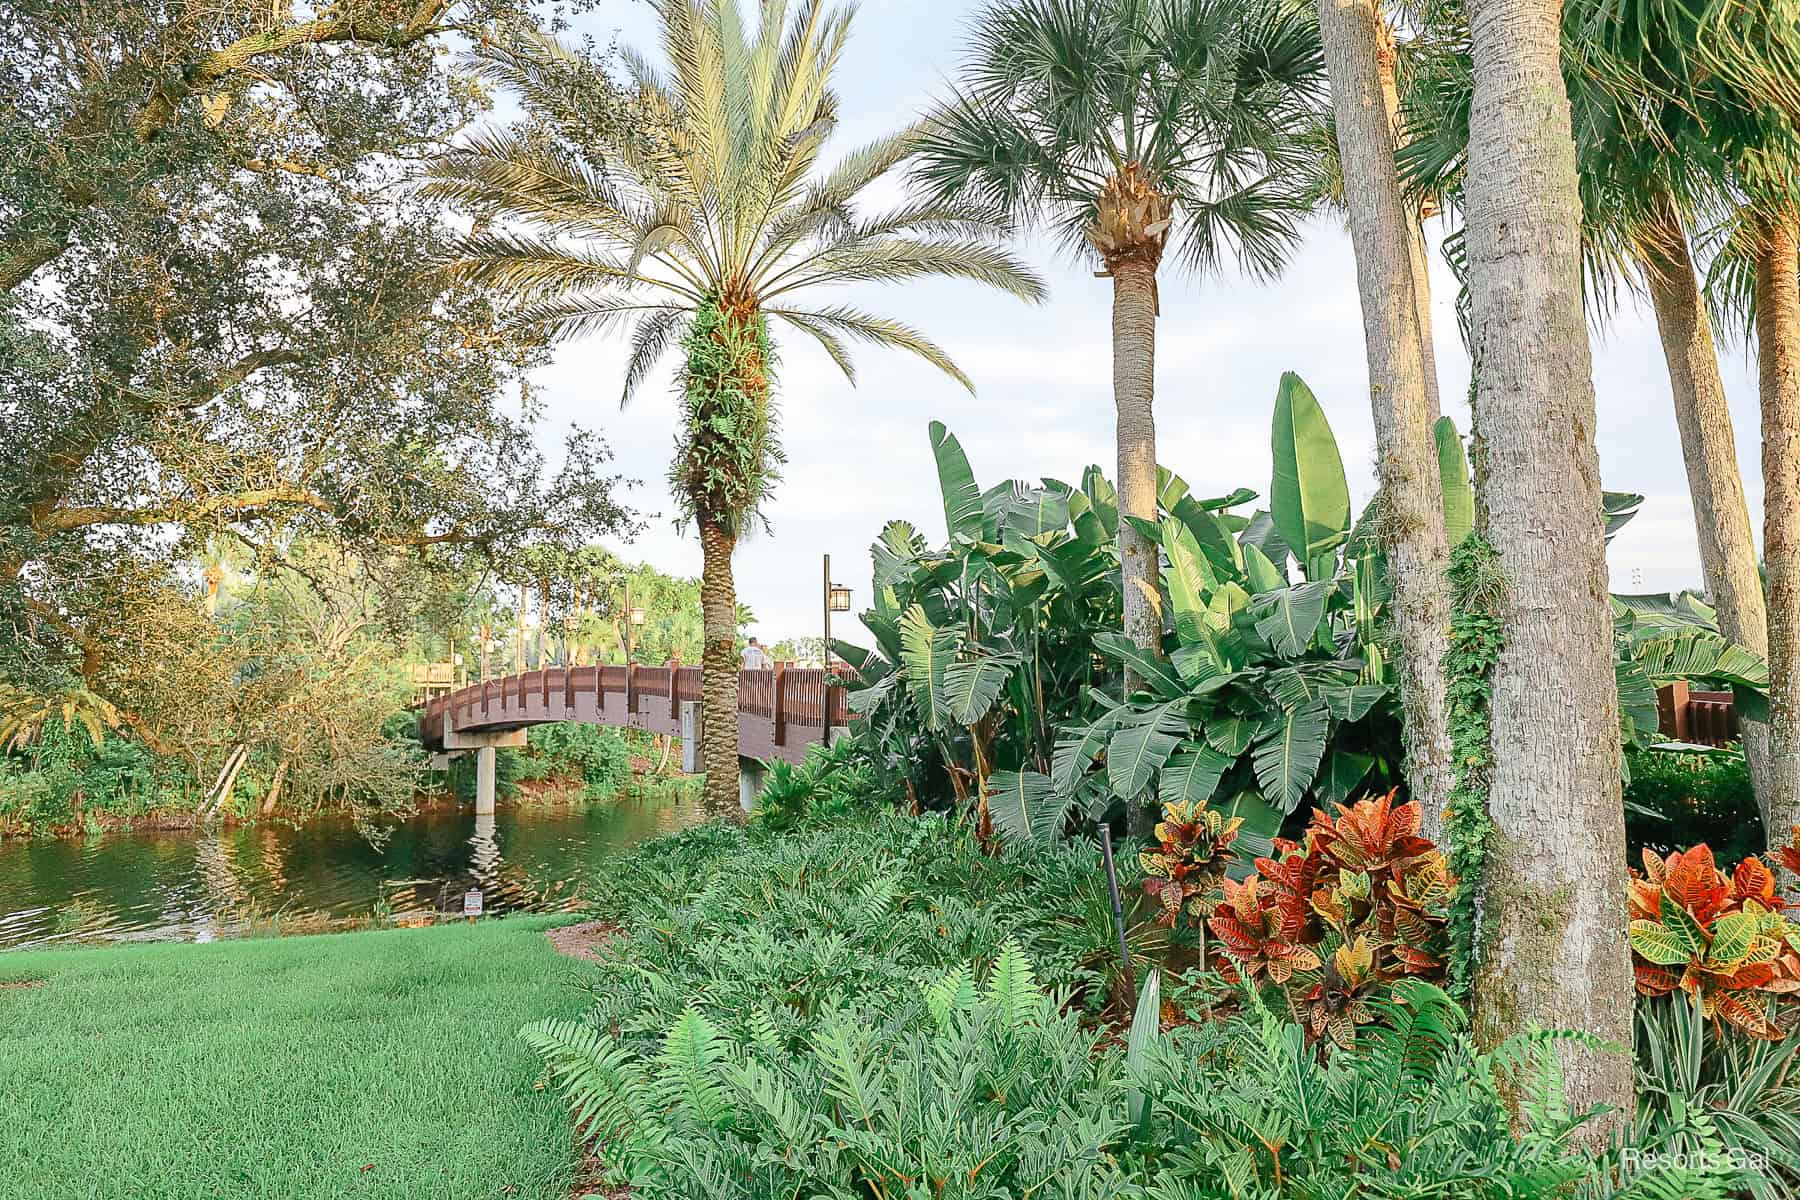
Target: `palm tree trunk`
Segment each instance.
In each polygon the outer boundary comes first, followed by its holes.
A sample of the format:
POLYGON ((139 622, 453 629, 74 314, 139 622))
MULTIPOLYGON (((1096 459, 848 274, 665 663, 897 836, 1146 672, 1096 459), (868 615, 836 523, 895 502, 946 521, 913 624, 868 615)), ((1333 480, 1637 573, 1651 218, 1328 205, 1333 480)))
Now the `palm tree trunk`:
MULTIPOLYGON (((1159 548, 1125 519, 1130 515, 1154 522, 1157 518, 1157 465, 1153 408, 1155 335, 1157 294, 1154 264, 1130 257, 1112 265, 1114 292, 1112 315, 1114 393, 1116 412, 1118 527, 1124 635, 1153 654, 1161 654, 1162 622, 1159 548)), ((1128 811, 1128 829, 1133 836, 1147 836, 1151 826, 1148 807, 1133 802, 1128 811)), ((1124 687, 1127 694, 1142 684, 1136 673, 1127 668, 1124 687)))
MULTIPOLYGON (((1476 894, 1483 927, 1474 975, 1476 1036, 1487 1046, 1530 1028, 1579 1030, 1625 1047, 1631 1045, 1634 986, 1625 932, 1625 842, 1620 784, 1619 716, 1602 522, 1591 355, 1582 307, 1581 212, 1568 98, 1561 74, 1560 0, 1470 0, 1474 80, 1466 193, 1470 285, 1479 368, 1474 426, 1485 460, 1482 478, 1488 534, 1505 573, 1500 611, 1505 648, 1493 675, 1490 813, 1496 831, 1476 894)), ((1582 1140, 1598 1146, 1633 1112, 1631 1057, 1565 1042, 1558 1047, 1571 1108, 1611 1106, 1612 1114, 1582 1127, 1582 1140)))
MULTIPOLYGON (((1403 218, 1417 322, 1421 337, 1420 346, 1428 411, 1432 423, 1442 414, 1430 309, 1431 297, 1426 240, 1417 209, 1409 205, 1403 218)), ((1400 119, 1396 73, 1397 54, 1392 28, 1379 12, 1374 12, 1377 40, 1375 59, 1379 75, 1381 100, 1394 147, 1404 145, 1405 139, 1400 119)), ((1343 117, 1339 114, 1340 158, 1343 117)))
POLYGON ((1384 99, 1379 61, 1382 22, 1371 0, 1318 0, 1317 7, 1330 81, 1362 308, 1389 569, 1396 600, 1393 617, 1402 650, 1404 731, 1409 789, 1425 813, 1425 834, 1438 839, 1451 785, 1452 765, 1443 659, 1448 647, 1447 543, 1432 423, 1438 415, 1435 394, 1427 388, 1428 373, 1413 259, 1419 224, 1406 213, 1395 163, 1394 132, 1384 99))
POLYGON ((1800 823, 1800 245, 1794 220, 1762 220, 1756 264, 1756 323, 1762 420, 1762 466, 1765 494, 1764 552, 1767 574, 1768 642, 1770 678, 1769 769, 1764 813, 1769 844, 1784 844, 1788 830, 1800 823))
MULTIPOLYGON (((1642 262, 1664 352, 1688 481, 1705 582, 1723 636, 1766 658, 1768 651, 1766 606, 1736 452, 1734 434, 1708 313, 1700 292, 1685 230, 1666 196, 1656 226, 1649 231, 1642 262)), ((1747 762, 1770 838, 1776 840, 1777 829, 1768 829, 1769 730, 1766 725, 1745 721, 1742 733, 1747 762)))
POLYGON ((705 775, 702 796, 704 811, 714 815, 739 814, 738 711, 739 658, 736 646, 736 601, 732 565, 735 537, 716 522, 704 516, 698 520, 703 552, 701 595, 703 626, 701 743, 699 756, 705 775))
POLYGON ((1157 518, 1157 465, 1153 408, 1156 301, 1155 267, 1133 260, 1118 265, 1113 272, 1114 298, 1112 314, 1114 390, 1117 427, 1117 484, 1120 521, 1118 534, 1123 586, 1123 632, 1135 642, 1153 653, 1160 653, 1162 625, 1158 547, 1123 519, 1128 515, 1154 522, 1157 518))

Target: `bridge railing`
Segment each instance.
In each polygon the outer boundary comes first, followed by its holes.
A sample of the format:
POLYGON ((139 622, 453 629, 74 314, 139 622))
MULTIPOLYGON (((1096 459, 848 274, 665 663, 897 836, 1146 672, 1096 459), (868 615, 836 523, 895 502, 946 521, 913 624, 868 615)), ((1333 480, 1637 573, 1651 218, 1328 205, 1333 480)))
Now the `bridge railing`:
MULTIPOLYGON (((567 720, 638 725, 663 731, 679 727, 681 703, 702 700, 702 668, 673 662, 663 666, 617 665, 540 669, 491 679, 431 698, 423 707, 421 727, 429 743, 441 737, 446 713, 456 729, 507 727, 567 720)), ((766 721, 775 745, 787 745, 787 728, 821 729, 829 706, 829 725, 841 729, 851 720, 846 689, 828 685, 825 670, 778 665, 771 669, 739 672, 739 714, 766 721)), ((854 676, 849 668, 838 666, 831 673, 845 680, 854 676)))

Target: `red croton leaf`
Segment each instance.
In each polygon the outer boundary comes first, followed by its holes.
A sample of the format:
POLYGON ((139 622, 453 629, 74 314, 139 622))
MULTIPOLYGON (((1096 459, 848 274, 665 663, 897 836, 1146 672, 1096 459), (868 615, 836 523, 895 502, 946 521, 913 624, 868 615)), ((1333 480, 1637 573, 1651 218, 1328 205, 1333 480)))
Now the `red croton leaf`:
POLYGON ((1714 857, 1708 845, 1703 843, 1683 853, 1672 855, 1668 862, 1664 891, 1684 907, 1702 924, 1709 924, 1720 912, 1727 897, 1725 882, 1716 868, 1714 857))
POLYGON ((1789 844, 1777 850, 1776 854, 1784 868, 1793 874, 1800 875, 1800 825, 1796 825, 1791 828, 1789 844))
POLYGON ((1767 909, 1776 910, 1788 906, 1788 902, 1779 895, 1774 874, 1757 856, 1749 856, 1739 864, 1732 876, 1732 898, 1740 904, 1746 901, 1755 901, 1767 909))
POLYGON ((1765 1040, 1780 1040, 1784 1032, 1769 1020, 1760 1004, 1745 999, 1731 993, 1724 993, 1717 996, 1714 1006, 1717 1014, 1750 1037, 1765 1040))
POLYGON ((1633 967, 1638 992, 1647 996, 1665 995, 1677 989, 1681 984, 1684 971, 1675 967, 1655 965, 1634 957, 1633 967))

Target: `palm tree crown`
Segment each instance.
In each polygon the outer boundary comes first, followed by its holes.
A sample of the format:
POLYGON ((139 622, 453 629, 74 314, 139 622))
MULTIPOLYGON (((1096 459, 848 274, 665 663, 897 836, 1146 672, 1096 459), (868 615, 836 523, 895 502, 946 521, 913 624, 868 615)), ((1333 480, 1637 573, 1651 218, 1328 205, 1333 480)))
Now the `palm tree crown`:
POLYGON ((855 378, 846 338, 911 350, 970 387, 968 379, 940 347, 912 327, 842 304, 808 306, 803 295, 829 285, 942 276, 972 279, 1029 300, 1042 300, 1042 282, 996 242, 1004 231, 991 211, 962 202, 914 203, 867 218, 855 209, 860 195, 907 158, 918 135, 906 129, 854 151, 821 177, 815 169, 838 118, 829 80, 846 41, 851 11, 808 1, 789 14, 787 0, 764 0, 754 30, 735 0, 657 0, 667 72, 634 53, 623 55, 630 83, 618 100, 636 119, 594 120, 595 87, 569 87, 593 66, 549 37, 530 34, 479 55, 483 74, 527 99, 533 119, 525 128, 482 135, 431 165, 428 191, 459 203, 489 222, 467 239, 458 271, 519 298, 519 317, 562 338, 629 327, 631 351, 623 385, 628 400, 688 318, 711 295, 727 310, 762 313, 815 338, 851 380, 855 378))
POLYGON ((753 28, 737 0, 656 0, 667 71, 632 53, 624 56, 630 86, 621 87, 589 59, 535 33, 478 54, 479 70, 524 97, 531 119, 521 128, 480 137, 432 165, 425 189, 468 208, 478 220, 451 272, 495 288, 519 302, 518 319, 561 338, 628 327, 631 347, 622 389, 626 401, 678 335, 682 353, 680 420, 670 482, 702 545, 704 804, 720 812, 738 803, 736 601, 731 562, 737 541, 752 527, 778 476, 771 319, 812 336, 854 382, 847 338, 911 350, 970 387, 969 381, 938 345, 907 325, 841 304, 808 304, 806 295, 831 285, 944 277, 972 279, 1035 302, 1044 296, 1040 280, 999 244, 1004 223, 979 202, 919 201, 870 217, 858 212, 857 199, 910 155, 918 134, 906 129, 853 152, 827 172, 815 170, 838 117, 829 80, 845 46, 851 11, 814 0, 763 0, 753 28))
POLYGON ((1255 275, 1277 271, 1308 207, 1303 166, 1308 152, 1304 133, 1316 108, 1323 64, 1315 27, 1297 6, 1235 0, 1002 0, 977 22, 958 89, 934 114, 921 147, 917 180, 931 197, 970 197, 1027 224, 1047 223, 1070 250, 1092 250, 1108 263, 1114 255, 1160 254, 1171 241, 1186 266, 1212 271, 1229 255, 1255 275))

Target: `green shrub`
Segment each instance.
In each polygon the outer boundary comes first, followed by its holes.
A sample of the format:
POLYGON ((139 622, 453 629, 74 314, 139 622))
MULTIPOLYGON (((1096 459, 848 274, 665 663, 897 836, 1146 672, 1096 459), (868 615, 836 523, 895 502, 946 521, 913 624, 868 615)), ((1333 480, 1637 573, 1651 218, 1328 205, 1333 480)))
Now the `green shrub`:
POLYGON ((1108 1000, 1116 946, 1103 871, 1091 846, 982 854, 970 829, 945 816, 914 818, 882 812, 777 836, 733 825, 711 824, 655 841, 605 863, 582 890, 599 898, 595 915, 619 921, 630 936, 628 955, 603 961, 593 981, 593 1022, 647 1048, 690 1005, 738 1038, 763 1014, 787 1037, 798 1039, 826 1012, 855 1004, 903 1006, 916 992, 917 980, 963 965, 989 964, 1009 936, 1020 943, 1048 985, 1069 992, 1077 1004, 1096 1011, 1108 1000))
POLYGON ((1645 847, 1665 856, 1675 850, 1706 842, 1722 862, 1733 863, 1764 849, 1764 836, 1759 811, 1741 748, 1713 751, 1626 750, 1628 782, 1625 788, 1630 863, 1637 864, 1645 847))
POLYGON ((1120 1058, 1099 1053, 1099 1038, 1042 991, 1017 945, 1006 946, 980 989, 965 966, 909 991, 906 1005, 877 1009, 832 1009, 797 1040, 764 1014, 737 1037, 694 1007, 687 1007, 646 1055, 591 1027, 553 1022, 526 1029, 524 1038, 543 1055, 581 1124, 606 1144, 608 1171, 644 1195, 696 1198, 825 1196, 1098 1198, 1120 1195, 1128 1184, 1112 1151, 1127 1130, 1127 1095, 1120 1058))
MULTIPOLYGON (((583 799, 602 800, 615 796, 631 777, 630 750, 620 731, 579 723, 553 723, 530 728, 525 749, 501 748, 496 753, 496 797, 504 801, 515 798, 520 781, 579 779, 583 785, 583 799)), ((460 802, 473 803, 476 781, 476 754, 462 754, 452 761, 447 777, 449 787, 460 802)))
POLYGON ((575 723, 558 723, 533 727, 529 732, 527 748, 520 757, 516 779, 580 778, 584 785, 584 796, 589 799, 605 799, 615 794, 630 778, 630 752, 624 739, 618 731, 595 725, 575 723))
POLYGON ((0 756, 0 822, 24 830, 54 826, 82 816, 135 816, 185 802, 190 794, 186 775, 172 762, 158 758, 137 741, 108 732, 98 747, 80 726, 71 731, 52 721, 46 725, 41 739, 21 751, 0 756))
POLYGON ((1680 996, 1638 1000, 1636 1028, 1638 1075, 1638 1105, 1633 1141, 1645 1151, 1712 1158, 1734 1167, 1733 1190, 1758 1200, 1791 1200, 1800 1194, 1800 1078, 1795 1078, 1800 1034, 1792 1033, 1780 1042, 1751 1039, 1727 1027, 1712 1025, 1680 996))
POLYGON ((798 768, 780 760, 770 763, 768 780, 759 795, 751 819, 756 826, 771 832, 786 832, 808 819, 832 819, 846 815, 853 807, 870 802, 878 790, 873 768, 846 738, 828 748, 815 743, 798 768))
MULTIPOLYGON (((1474 1051, 1455 1001, 1432 985, 1406 980, 1384 1001, 1384 1028, 1322 1065, 1299 1029, 1264 1009, 1160 1034, 1154 976, 1125 1051, 1084 1024, 1036 980, 1022 950, 1008 942, 980 986, 966 965, 911 986, 899 1002, 834 1006, 797 1036, 764 1011, 736 1030, 705 1013, 696 997, 648 1044, 591 1023, 545 1022, 523 1030, 584 1130, 602 1146, 609 1179, 648 1196, 736 1200, 807 1196, 997 1200, 1023 1196, 1069 1200, 1287 1200, 1292 1197, 1498 1197, 1568 1195, 1585 1180, 1604 1193, 1591 1160, 1568 1152, 1568 1137, 1583 1122, 1565 1110, 1546 1035, 1512 1040, 1489 1055, 1474 1051), (1499 1088, 1502 1076, 1527 1097, 1517 1122, 1499 1088)), ((1655 1172, 1618 1195, 1722 1196, 1719 1180, 1700 1173, 1655 1172)))

